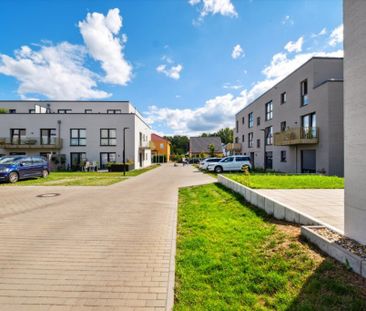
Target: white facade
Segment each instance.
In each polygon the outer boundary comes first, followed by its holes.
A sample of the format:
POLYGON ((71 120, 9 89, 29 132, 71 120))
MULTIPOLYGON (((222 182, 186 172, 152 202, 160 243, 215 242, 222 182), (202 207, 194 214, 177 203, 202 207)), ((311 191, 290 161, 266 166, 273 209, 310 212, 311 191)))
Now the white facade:
POLYGON ((0 155, 6 155, 20 153, 31 155, 37 155, 49 153, 56 155, 63 155, 66 159, 66 167, 71 167, 79 157, 83 161, 96 162, 99 168, 105 166, 105 162, 123 162, 123 128, 127 127, 125 145, 126 161, 133 162, 136 169, 151 165, 151 152, 150 148, 151 130, 141 116, 129 102, 112 101, 0 101, 0 107, 5 113, 0 113, 0 155))

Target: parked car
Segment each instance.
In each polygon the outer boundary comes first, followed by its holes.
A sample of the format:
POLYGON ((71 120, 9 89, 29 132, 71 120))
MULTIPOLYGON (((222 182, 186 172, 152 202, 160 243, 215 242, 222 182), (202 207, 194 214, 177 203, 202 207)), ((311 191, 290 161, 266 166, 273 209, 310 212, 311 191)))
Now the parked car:
POLYGON ((200 159, 198 158, 190 158, 188 161, 189 164, 198 164, 200 161, 200 159))
POLYGON ((222 159, 220 158, 205 158, 207 159, 203 159, 199 164, 199 168, 205 170, 206 170, 209 164, 211 164, 219 162, 222 159))
POLYGON ((218 173, 221 173, 225 171, 241 171, 246 164, 249 168, 250 171, 252 168, 251 162, 249 157, 247 156, 240 155, 236 155, 234 156, 229 156, 222 159, 219 162, 210 164, 208 166, 208 170, 211 171, 218 173))
POLYGON ((0 158, 0 181, 6 181, 12 183, 14 183, 21 179, 31 178, 36 177, 41 177, 46 178, 49 174, 49 167, 48 163, 44 158, 35 156, 5 156, 0 158))

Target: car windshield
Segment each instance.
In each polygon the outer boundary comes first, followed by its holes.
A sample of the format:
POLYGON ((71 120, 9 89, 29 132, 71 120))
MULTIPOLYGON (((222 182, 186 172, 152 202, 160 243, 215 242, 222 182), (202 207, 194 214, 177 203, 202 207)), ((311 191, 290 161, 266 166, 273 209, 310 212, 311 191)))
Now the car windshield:
POLYGON ((0 159, 0 164, 14 164, 19 162, 20 158, 8 157, 3 157, 1 158, 0 159))

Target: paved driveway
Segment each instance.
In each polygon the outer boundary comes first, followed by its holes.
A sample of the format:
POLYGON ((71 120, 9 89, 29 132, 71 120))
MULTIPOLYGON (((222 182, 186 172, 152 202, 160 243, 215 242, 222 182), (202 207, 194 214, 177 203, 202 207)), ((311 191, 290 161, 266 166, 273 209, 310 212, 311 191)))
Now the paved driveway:
POLYGON ((106 187, 0 187, 0 310, 137 310, 167 310, 172 306, 173 299, 175 236, 178 187, 208 183, 214 181, 211 177, 202 174, 191 167, 176 167, 166 165, 118 184, 106 187))

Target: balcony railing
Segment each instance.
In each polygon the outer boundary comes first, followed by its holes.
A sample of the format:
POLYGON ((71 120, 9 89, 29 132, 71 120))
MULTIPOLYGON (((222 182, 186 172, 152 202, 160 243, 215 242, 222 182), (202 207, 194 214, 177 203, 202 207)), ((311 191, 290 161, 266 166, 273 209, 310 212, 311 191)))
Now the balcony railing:
POLYGON ((61 149, 63 144, 63 140, 60 138, 55 137, 51 137, 49 141, 41 141, 41 139, 36 137, 14 137, 13 139, 9 138, 0 137, 0 148, 7 149, 53 149, 58 150, 56 149, 61 149))
POLYGON ((242 144, 236 143, 228 143, 225 147, 225 148, 227 151, 231 151, 240 152, 242 149, 242 144))
POLYGON ((150 141, 140 141, 139 146, 140 150, 148 149, 152 149, 153 145, 154 144, 150 141))
POLYGON ((304 127, 299 127, 297 128, 289 128, 284 131, 275 133, 274 136, 274 145, 279 146, 299 145, 302 144, 319 144, 319 129, 316 127, 312 127, 308 128, 304 127))

